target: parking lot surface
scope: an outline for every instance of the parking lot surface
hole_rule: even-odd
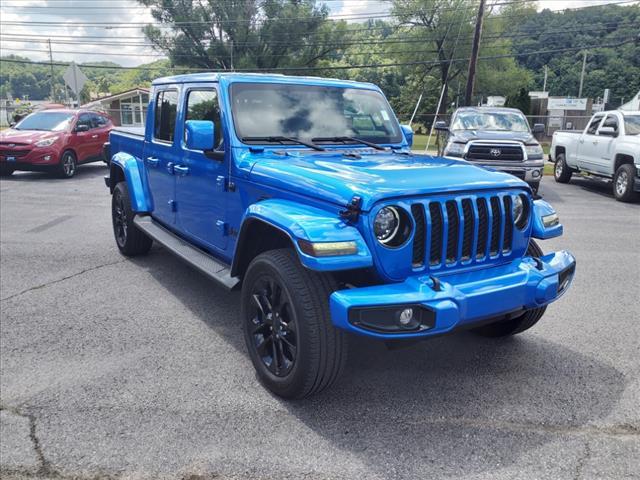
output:
[[[17,174],[0,182],[1,332],[0,336],[1,478],[264,479],[619,479],[640,478],[640,323],[638,319],[640,272],[640,205],[616,203],[608,186],[580,179],[561,186],[546,176],[540,193],[557,208],[565,228],[565,236],[541,243],[544,250],[567,248],[578,258],[577,276],[572,288],[531,331],[510,339],[493,341],[465,333],[434,339],[405,349],[389,350],[379,343],[353,337],[347,371],[336,387],[308,400],[292,402],[277,399],[259,385],[245,350],[239,324],[238,293],[229,294],[158,246],[148,256],[132,260],[119,255],[111,233],[110,198],[102,180],[104,165],[81,167],[75,179],[59,180],[40,174]]]

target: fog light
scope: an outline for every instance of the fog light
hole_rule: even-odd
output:
[[[534,170],[532,173],[532,177],[535,178],[537,178],[541,176],[541,171],[539,170]]]
[[[399,321],[400,325],[405,326],[409,325],[411,322],[413,318],[413,310],[412,308],[408,308],[401,311],[399,317]]]
[[[354,255],[358,253],[357,245],[355,241],[331,242],[310,242],[303,240],[299,240],[298,243],[302,252],[308,255],[316,257],[338,256],[347,255]]]
[[[50,161],[51,159],[51,155],[47,155],[43,157],[44,161]]]

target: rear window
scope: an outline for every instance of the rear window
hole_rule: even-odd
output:
[[[154,121],[154,138],[158,140],[169,142],[173,142],[174,136],[177,113],[178,93],[176,90],[166,90],[158,92],[156,99]]]

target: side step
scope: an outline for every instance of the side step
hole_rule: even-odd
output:
[[[229,267],[206,253],[188,243],[156,222],[148,215],[142,216],[138,215],[134,218],[134,222],[137,227],[173,253],[193,266],[229,290],[233,289],[240,281],[237,277],[231,277]]]

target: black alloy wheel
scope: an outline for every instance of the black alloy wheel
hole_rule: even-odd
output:
[[[285,377],[290,373],[296,363],[298,342],[297,321],[290,296],[274,277],[262,276],[254,283],[251,291],[252,305],[250,310],[251,314],[252,329],[249,333],[253,341],[253,345],[264,366],[273,374],[279,377]]]

